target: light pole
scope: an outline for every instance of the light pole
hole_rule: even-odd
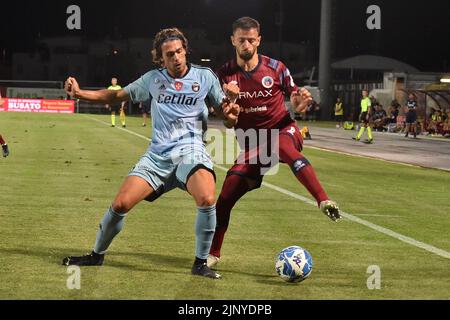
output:
[[[321,16],[320,39],[319,68],[319,75],[320,103],[322,111],[322,118],[328,120],[330,119],[331,111],[330,87],[331,81],[331,67],[330,63],[331,53],[331,0],[321,0]]]

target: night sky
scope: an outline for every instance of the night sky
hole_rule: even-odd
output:
[[[40,0],[29,1],[2,1],[0,25],[1,29],[0,47],[3,63],[9,63],[12,51],[32,51],[38,37],[76,35],[83,35],[99,40],[108,35],[114,35],[126,38],[136,36],[152,38],[159,29],[172,26],[205,28],[209,39],[216,42],[227,41],[231,31],[231,23],[237,18],[244,15],[252,16],[261,22],[263,39],[277,41],[279,33],[275,20],[275,14],[279,9],[281,0],[225,0],[143,1],[129,0],[120,2],[116,1],[44,1]],[[382,0],[334,0],[333,41],[332,59],[335,60],[361,54],[377,54],[398,59],[414,66],[423,71],[449,72],[450,68],[450,0],[411,1],[401,0],[386,1]],[[308,42],[313,44],[318,58],[318,49],[320,30],[320,0],[309,1],[299,0],[283,0],[284,14],[284,23],[282,33],[283,40],[290,42]],[[69,31],[66,27],[66,7],[71,4],[80,5],[82,12],[82,31]],[[366,8],[373,3],[381,7],[382,29],[373,31],[366,29]]]

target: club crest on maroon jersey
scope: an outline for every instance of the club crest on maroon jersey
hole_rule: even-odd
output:
[[[198,92],[200,89],[200,84],[196,82],[195,81],[192,85],[192,89],[194,92]]]
[[[183,87],[183,83],[179,81],[176,81],[175,84],[175,88],[177,91],[181,91],[182,87]]]
[[[273,78],[269,76],[266,76],[262,78],[262,84],[264,88],[268,89],[272,88],[272,87],[274,83],[274,82]]]

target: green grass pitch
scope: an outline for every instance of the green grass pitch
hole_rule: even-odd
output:
[[[1,113],[0,118],[0,131],[9,142],[11,153],[9,157],[0,159],[0,299],[337,299],[450,299],[449,259],[397,239],[347,219],[334,223],[313,206],[272,189],[265,187],[247,194],[234,209],[222,252],[223,256],[219,269],[224,279],[215,281],[189,275],[194,253],[195,203],[188,194],[180,190],[174,190],[153,203],[141,202],[127,217],[123,231],[113,242],[102,267],[81,268],[81,289],[69,290],[66,285],[69,274],[61,262],[64,256],[89,252],[93,246],[98,224],[127,173],[147,148],[148,141],[129,132],[107,126],[110,117],[99,115],[56,115],[13,113]],[[450,252],[450,173],[323,151],[307,148],[307,140],[304,152],[314,167],[325,189],[344,211],[367,221],[446,251]],[[296,284],[285,283],[275,274],[274,257],[283,248],[291,245],[302,245],[312,254],[314,262],[312,274],[306,281]],[[312,198],[296,180],[287,166],[282,165],[277,175],[266,177],[265,181],[289,191]],[[381,289],[369,290],[367,268],[375,264],[381,269]],[[150,129],[141,127],[141,118],[128,117],[127,130],[149,137]],[[217,193],[221,187],[225,172],[217,168]]]

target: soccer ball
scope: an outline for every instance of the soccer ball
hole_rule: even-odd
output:
[[[284,280],[288,282],[300,282],[306,279],[311,273],[313,265],[312,257],[310,253],[302,247],[296,246],[291,246],[282,250],[276,257],[275,265],[276,271],[280,277]]]

